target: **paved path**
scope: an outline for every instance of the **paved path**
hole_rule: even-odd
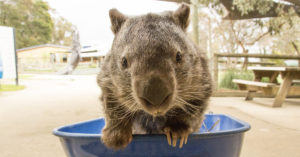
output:
[[[216,113],[225,113],[231,115],[251,124],[251,131],[246,132],[242,150],[241,157],[300,157],[300,151],[299,147],[300,141],[300,132],[299,128],[300,114],[300,99],[296,100],[297,99],[288,100],[292,102],[284,103],[283,108],[271,108],[256,104],[256,102],[260,100],[260,103],[268,103],[273,101],[269,99],[260,99],[253,102],[245,102],[243,98],[212,98],[210,109]]]
[[[0,157],[64,157],[65,155],[59,142],[58,138],[52,135],[52,129],[59,126],[76,122],[95,118],[101,116],[100,105],[98,101],[99,93],[100,93],[94,76],[75,76],[77,77],[61,76],[57,77],[53,76],[41,76],[43,77],[34,78],[30,80],[21,80],[20,83],[28,86],[25,90],[17,92],[8,92],[0,94],[0,134],[1,138],[0,143]]]
[[[24,91],[0,93],[0,157],[66,157],[57,137],[53,136],[51,132],[55,127],[80,121],[96,118],[101,116],[101,110],[98,98],[100,91],[96,84],[95,76],[59,76],[44,75],[40,76],[36,76],[30,79],[21,80],[20,83],[28,86]],[[275,109],[256,104],[272,102],[270,99],[258,99],[253,102],[246,102],[241,98],[212,98],[209,111],[216,113],[223,113],[231,115],[248,122],[252,125],[252,129],[245,136],[241,157],[279,157],[283,156],[294,157],[300,157],[299,145],[300,141],[300,131],[299,127],[300,115],[300,99],[289,99],[282,108]]]

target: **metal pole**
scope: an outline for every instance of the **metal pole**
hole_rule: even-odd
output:
[[[208,48],[209,52],[208,50],[209,56],[210,59],[213,58],[212,47],[212,36],[211,23],[211,19],[212,18],[208,17],[208,29],[209,27],[208,34]]]
[[[14,44],[15,55],[15,59],[16,73],[16,79],[15,82],[16,80],[16,85],[19,85],[18,68],[18,60],[16,48],[16,43],[15,32],[15,28],[13,28],[13,32]]]
[[[214,86],[215,84],[214,89],[216,92],[218,88],[218,55],[215,54],[213,58],[214,58],[214,79],[213,77],[214,81]]]
[[[198,28],[198,0],[191,0],[192,10],[192,18],[193,34],[193,38],[194,42],[198,45],[199,43],[199,39],[198,35],[199,37]]]

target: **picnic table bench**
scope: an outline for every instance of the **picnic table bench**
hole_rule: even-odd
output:
[[[300,67],[249,67],[248,69],[253,71],[254,75],[254,79],[253,81],[234,79],[233,82],[236,83],[241,90],[248,90],[247,96],[246,96],[245,100],[252,100],[254,96],[257,91],[262,91],[264,95],[269,96],[271,96],[275,87],[279,87],[279,89],[276,94],[275,96],[275,100],[273,103],[273,107],[281,107],[286,97],[288,92],[293,84],[295,84],[300,83]],[[281,84],[278,83],[277,78],[280,74],[283,80]],[[269,78],[269,82],[261,82],[261,81],[263,77],[267,77]]]

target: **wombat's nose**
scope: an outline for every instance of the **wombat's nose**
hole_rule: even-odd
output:
[[[143,102],[144,100],[145,105],[149,106],[153,106],[153,107],[157,106],[158,107],[160,105],[168,105],[166,104],[165,104],[169,99],[171,96],[171,94],[167,95],[166,97],[162,97],[157,99],[152,99],[140,97],[142,100]]]
[[[138,95],[145,105],[153,107],[157,107],[161,105],[167,105],[167,104],[169,100],[172,96],[172,92],[171,87],[168,86],[168,83],[162,82],[164,81],[159,78],[155,77],[154,78],[150,78],[149,81],[145,82],[145,84],[138,88],[142,88],[141,93],[140,91]]]

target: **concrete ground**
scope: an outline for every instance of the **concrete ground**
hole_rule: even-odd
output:
[[[53,128],[64,125],[96,118],[101,116],[101,108],[98,99],[100,91],[96,84],[95,75],[81,76],[66,76],[36,75],[28,79],[20,80],[20,83],[26,85],[26,89],[22,91],[0,93],[0,157],[64,157],[65,155],[57,137],[52,135]],[[257,98],[252,101],[246,102],[243,98],[213,97],[208,111],[219,113],[228,114],[251,124],[251,130],[246,132],[242,150],[241,157],[300,157],[300,99],[287,99],[282,108],[271,108],[265,105],[272,103],[273,99]]]

